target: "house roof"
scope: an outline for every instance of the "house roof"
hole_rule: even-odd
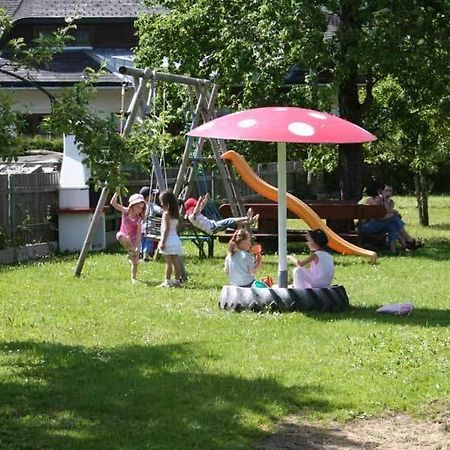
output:
[[[48,19],[62,19],[66,17],[85,19],[101,18],[105,19],[136,18],[141,12],[148,11],[156,12],[162,10],[161,8],[150,9],[144,6],[144,0],[0,0],[0,7],[4,8],[12,18],[14,22],[25,20]]]
[[[17,75],[26,78],[30,78],[39,85],[50,87],[71,85],[82,80],[85,67],[90,67],[97,71],[100,67],[99,56],[94,54],[92,50],[84,50],[67,50],[54,56],[52,61],[48,67],[37,69],[29,69],[21,67],[13,67],[6,58],[0,58],[0,67],[13,72]],[[108,71],[99,78],[97,86],[115,86],[120,85],[122,78],[121,76],[114,74],[112,70]],[[0,72],[0,87],[23,87],[27,85],[24,81],[10,75]],[[118,50],[120,56],[124,58],[123,49]],[[114,49],[110,49],[109,55],[114,55]]]
[[[63,157],[63,153],[46,150],[30,150],[24,156],[19,156],[16,161],[10,162],[0,160],[0,174],[25,174],[45,172],[48,173],[58,171],[61,165]]]
[[[4,9],[8,15],[12,17],[20,4],[23,0],[1,0],[0,3],[0,7]]]

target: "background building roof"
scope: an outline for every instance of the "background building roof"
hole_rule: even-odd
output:
[[[22,67],[17,68],[10,65],[8,60],[0,57],[0,66],[24,78],[30,78],[35,82],[44,86],[56,86],[71,85],[82,80],[84,70],[87,66],[97,71],[100,67],[99,58],[97,58],[88,50],[69,50],[55,55],[48,67],[37,69],[29,69]],[[0,87],[24,87],[24,81],[10,75],[0,72]],[[107,71],[101,75],[96,85],[120,85],[122,77],[113,73]],[[114,54],[114,50],[110,49],[111,54]],[[124,50],[120,49],[122,57]]]
[[[73,17],[89,19],[96,18],[114,19],[123,18],[135,18],[141,13],[145,11],[150,11],[154,12],[161,11],[161,8],[151,9],[145,7],[143,0],[0,0],[0,7],[4,8],[13,19],[13,22],[30,19],[61,19],[67,17]]]
[[[45,172],[47,173],[57,171],[60,169],[63,157],[63,153],[46,150],[30,150],[24,155],[18,157],[17,161],[9,162],[0,160],[0,174],[28,174],[32,173]]]
[[[21,4],[22,0],[1,0],[0,3],[0,7],[6,10],[6,12],[9,16],[13,16],[19,5]]]

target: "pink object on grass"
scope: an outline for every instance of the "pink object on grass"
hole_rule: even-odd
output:
[[[404,303],[400,304],[392,304],[383,306],[377,309],[376,312],[379,313],[398,315],[410,315],[412,312],[414,308],[413,304],[409,303]]]

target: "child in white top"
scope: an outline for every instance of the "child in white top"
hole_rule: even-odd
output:
[[[225,261],[224,271],[229,277],[229,281],[231,285],[243,287],[250,287],[255,280],[254,274],[258,271],[262,264],[262,256],[259,252],[253,256],[250,252],[251,244],[251,236],[246,230],[240,229],[235,232],[228,244],[227,255]]]
[[[209,200],[209,192],[203,196],[200,196],[198,200],[191,198],[187,199],[184,205],[186,218],[195,226],[207,234],[211,235],[228,228],[236,229],[240,226],[250,225],[254,226],[257,222],[259,218],[258,214],[253,216],[253,212],[250,207],[247,213],[247,216],[243,217],[232,217],[219,220],[212,220],[203,215],[202,212],[204,208]]]
[[[176,198],[171,190],[164,190],[160,196],[160,201],[163,211],[161,229],[161,239],[158,245],[158,249],[165,259],[165,278],[164,282],[160,284],[160,287],[180,287],[182,276],[182,265],[181,256],[183,252],[182,244],[177,232],[177,228],[179,220],[178,203]],[[175,279],[172,281],[171,279],[173,271],[175,272]]]
[[[303,260],[299,260],[293,256],[289,255],[288,260],[292,263],[297,266],[293,272],[293,287],[298,289],[315,288],[324,288],[330,286],[334,276],[335,269],[332,257],[324,249],[328,242],[326,234],[321,229],[317,229],[308,232],[307,237],[307,244],[312,254]],[[309,266],[308,270],[305,266]]]

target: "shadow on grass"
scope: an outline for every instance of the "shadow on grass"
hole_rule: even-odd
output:
[[[421,248],[416,251],[411,253],[412,256],[416,258],[430,259],[438,261],[448,261],[450,258],[450,241],[448,240],[431,239],[426,241],[425,246]]]
[[[106,351],[78,346],[33,342],[0,343],[0,353],[3,363],[3,375],[7,371],[0,386],[2,401],[0,407],[0,448],[129,449],[246,449],[250,440],[258,440],[265,434],[258,426],[258,421],[266,422],[278,419],[274,414],[287,413],[304,408],[324,412],[343,405],[331,405],[321,398],[324,389],[318,385],[287,387],[270,378],[248,379],[231,375],[207,373],[198,363],[201,350],[189,344],[142,346],[128,346]]]
[[[383,305],[377,306],[351,306],[349,310],[345,312],[339,313],[306,312],[304,314],[319,320],[328,322],[330,319],[337,320],[354,320],[361,321],[380,322],[401,325],[409,325],[425,327],[446,327],[450,325],[450,310],[419,308],[414,309],[412,313],[408,316],[404,316],[376,313],[376,309]]]
[[[437,224],[429,225],[429,228],[434,230],[449,231],[450,231],[450,223],[439,223],[441,224]]]

